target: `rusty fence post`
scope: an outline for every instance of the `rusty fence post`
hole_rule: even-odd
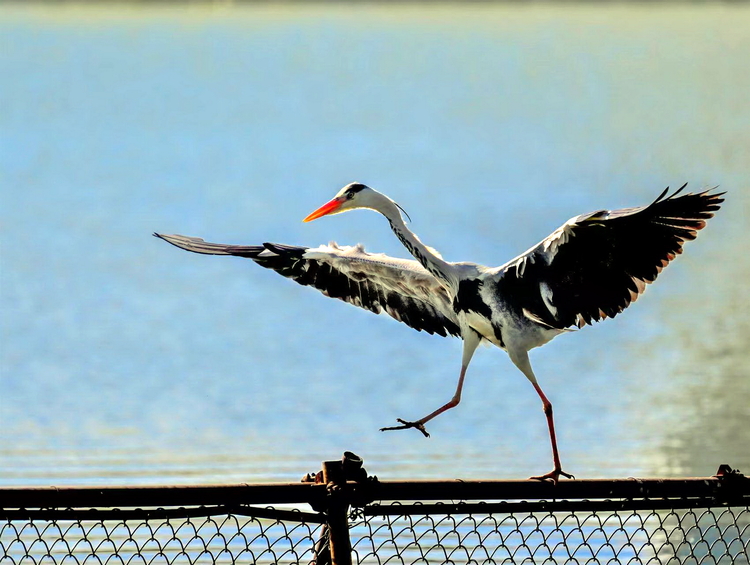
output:
[[[329,491],[327,515],[329,534],[329,546],[331,565],[351,565],[351,543],[349,535],[348,513],[349,507],[349,502],[347,498],[346,483],[343,466],[343,461],[323,461],[323,481],[328,487]]]
[[[324,514],[326,519],[314,548],[314,558],[310,565],[352,565],[352,549],[349,528],[349,506],[362,507],[372,502],[373,486],[377,485],[377,477],[369,477],[363,466],[363,459],[348,450],[339,461],[324,461],[320,472],[306,475],[301,481],[327,485],[325,500],[312,503],[313,509]]]

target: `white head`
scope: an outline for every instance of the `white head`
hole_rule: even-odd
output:
[[[354,182],[347,185],[338,192],[334,198],[307,216],[303,221],[308,222],[326,215],[331,215],[362,208],[375,210],[389,217],[394,213],[398,214],[397,208],[401,208],[389,198],[381,193],[361,183]]]

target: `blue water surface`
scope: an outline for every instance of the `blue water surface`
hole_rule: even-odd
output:
[[[225,8],[162,6],[5,6],[0,14],[0,485],[293,480],[346,450],[356,451],[380,478],[517,478],[548,471],[551,461],[546,424],[534,389],[499,349],[481,349],[472,361],[461,406],[430,423],[430,439],[414,431],[380,433],[378,428],[422,416],[451,398],[460,366],[461,342],[424,334],[301,287],[243,259],[188,255],[150,236],[153,231],[191,235],[225,243],[365,244],[368,250],[406,256],[382,217],[364,211],[302,224],[300,220],[349,181],[363,181],[394,197],[413,217],[412,229],[447,258],[497,265],[524,251],[576,213],[649,203],[666,185],[702,188],[718,184],[729,193],[724,208],[678,261],[623,316],[557,339],[531,355],[534,368],[555,409],[563,465],[578,476],[712,475],[719,463],[750,467],[750,320],[747,243],[750,165],[749,9],[744,6],[451,5],[399,6],[386,5],[266,5]]]

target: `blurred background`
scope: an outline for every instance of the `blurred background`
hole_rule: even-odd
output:
[[[362,181],[392,196],[411,214],[415,233],[449,259],[500,265],[545,237],[569,217],[592,210],[648,204],[668,185],[700,189],[716,185],[729,192],[724,207],[678,261],[622,316],[562,337],[531,353],[535,370],[555,409],[563,467],[581,478],[713,474],[721,462],[750,472],[750,260],[746,254],[750,195],[750,8],[744,4],[189,4],[39,4],[0,5],[0,485],[291,481],[352,449],[379,478],[521,478],[550,470],[551,458],[544,415],[531,385],[499,349],[481,349],[473,359],[460,407],[430,423],[430,439],[414,431],[380,433],[378,428],[421,416],[451,398],[460,366],[461,341],[426,335],[294,284],[243,259],[190,255],[150,236],[153,231],[191,235],[225,243],[365,244],[368,250],[406,256],[383,218],[365,211],[304,224],[300,220],[350,181]]]

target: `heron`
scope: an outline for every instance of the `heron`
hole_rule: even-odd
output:
[[[381,432],[414,428],[429,438],[425,424],[460,403],[467,369],[478,346],[484,342],[501,348],[532,385],[542,403],[549,434],[553,463],[553,471],[529,478],[557,483],[560,477],[575,478],[562,469],[557,443],[552,403],[544,393],[530,364],[529,351],[546,343],[557,336],[618,315],[644,292],[647,286],[682,250],[684,242],[692,240],[719,208],[725,193],[709,189],[694,193],[683,193],[686,184],[669,195],[669,186],[654,201],[645,206],[612,210],[602,209],[571,218],[542,241],[499,267],[490,267],[470,262],[448,262],[434,249],[424,244],[406,225],[404,209],[386,195],[362,183],[354,182],[343,187],[332,199],[305,217],[304,222],[357,209],[369,209],[384,215],[397,238],[415,259],[409,260],[366,251],[362,245],[340,246],[334,242],[313,248],[272,243],[251,246],[210,243],[199,238],[158,233],[154,235],[182,249],[196,253],[245,257],[298,283],[375,313],[384,313],[418,331],[463,339],[461,366],[455,391],[450,400],[416,421],[397,418],[397,425],[382,428]]]

